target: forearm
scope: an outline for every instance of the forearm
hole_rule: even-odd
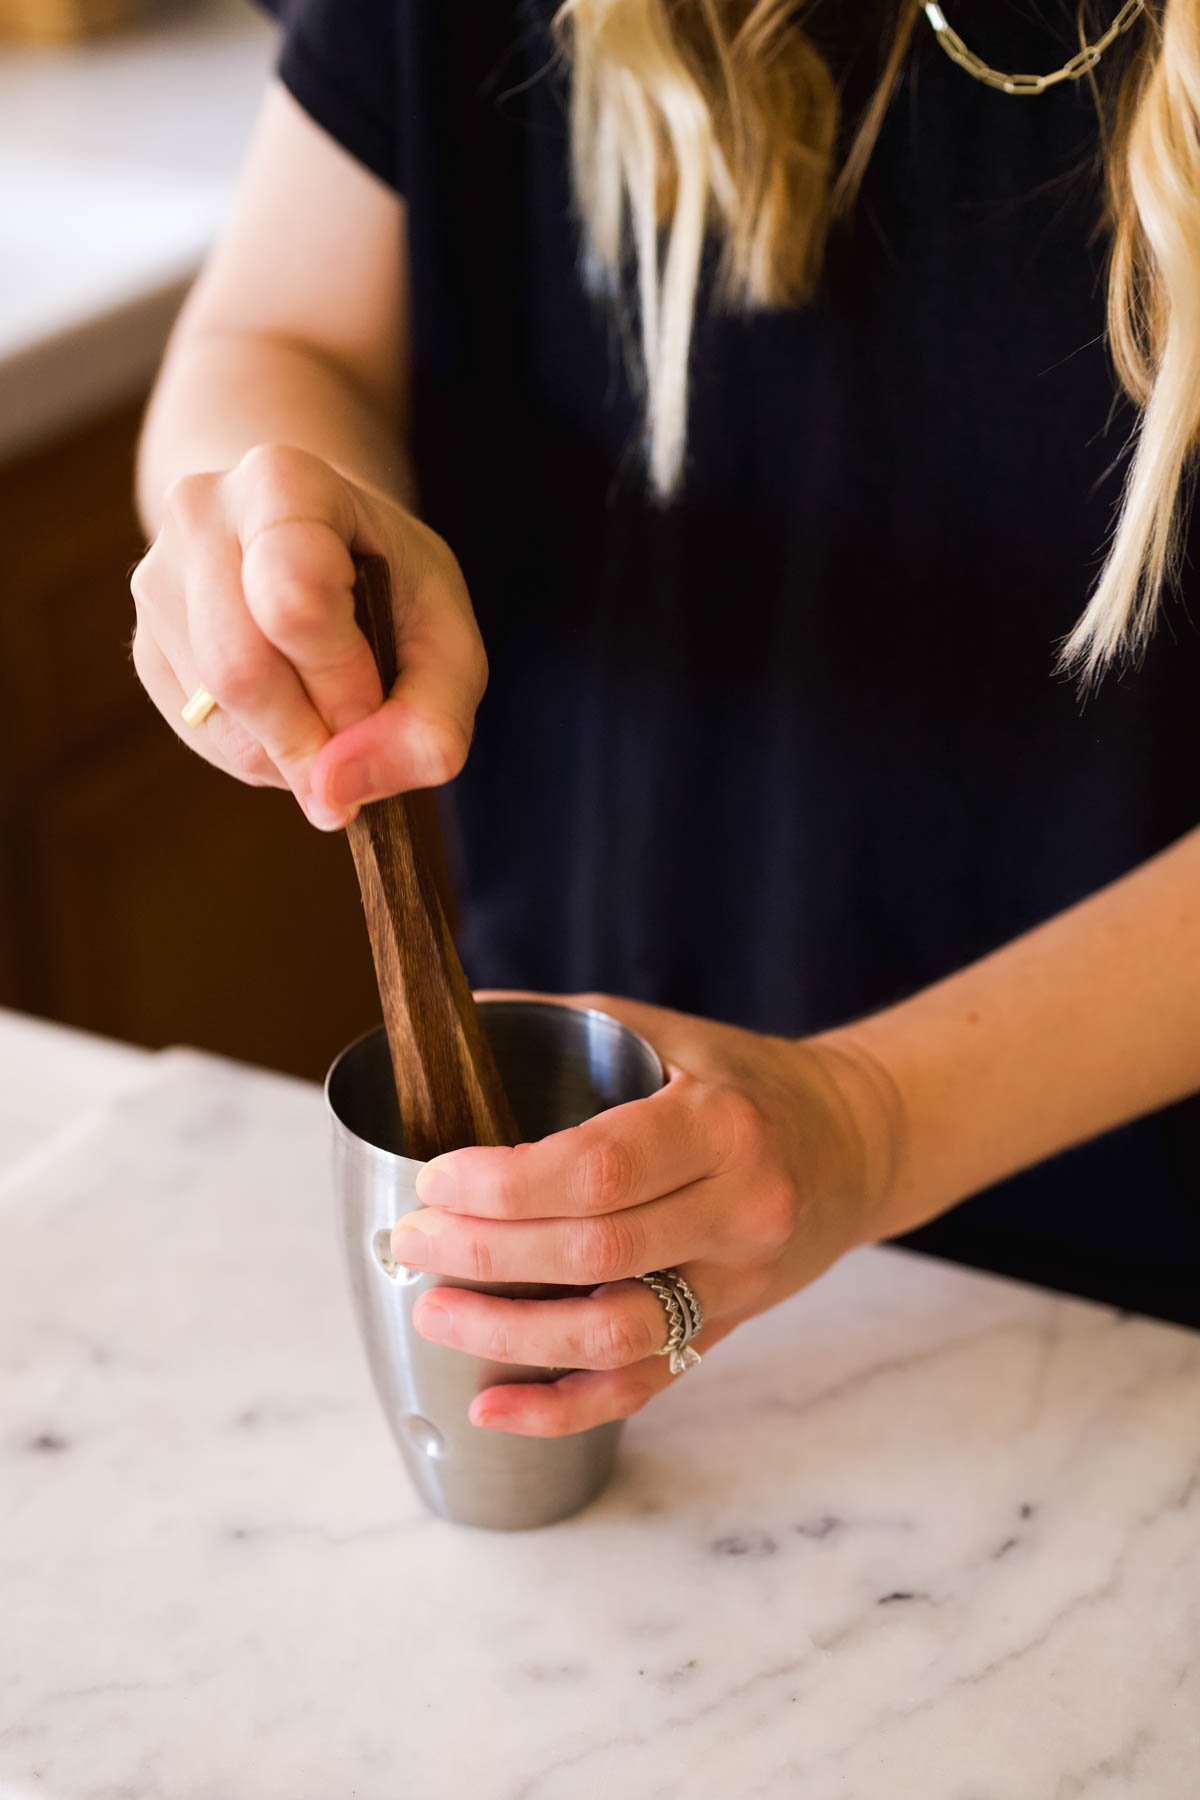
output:
[[[255,333],[199,332],[177,337],[168,350],[147,412],[138,453],[137,494],[143,525],[150,536],[160,528],[163,494],[177,476],[230,469],[256,444],[271,442],[303,448],[321,457],[352,481],[413,506],[415,485],[399,422],[332,363],[302,344]]]
[[[1200,1090],[1200,834],[1199,829],[1121,879],[1004,948],[892,1008],[817,1039],[844,1053],[846,1095],[877,1142],[873,1163],[880,1172],[878,1236],[912,1229],[969,1195],[1056,1152]]]

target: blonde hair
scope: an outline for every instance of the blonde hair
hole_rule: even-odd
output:
[[[919,0],[893,0],[890,27],[881,32],[880,80],[840,169],[834,169],[839,99],[827,64],[798,24],[796,0],[563,0],[554,25],[572,66],[572,154],[589,274],[616,295],[628,241],[635,255],[649,476],[654,491],[668,498],[680,484],[686,441],[689,359],[705,245],[719,249],[714,293],[719,303],[744,309],[801,304],[814,288],[830,219],[853,202],[919,16]],[[1200,0],[1147,0],[1143,42],[1129,64],[1117,104],[1103,118],[1112,247],[1108,294],[1109,339],[1118,375],[1141,409],[1108,555],[1085,611],[1062,648],[1062,664],[1092,682],[1118,655],[1137,657],[1146,646],[1165,584],[1178,574],[1185,481],[1200,426]]]

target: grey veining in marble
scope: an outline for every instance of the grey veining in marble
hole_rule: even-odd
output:
[[[612,1795],[652,1800],[1195,1800],[1200,1773],[1200,1337],[881,1249],[851,1257],[813,1289],[738,1331],[627,1426],[618,1480],[588,1511],[539,1533],[494,1536],[449,1525],[419,1508],[376,1413],[349,1310],[332,1218],[322,1097],[315,1088],[186,1049],[153,1057],[143,1081],[8,1188],[0,1219],[0,1795],[11,1800],[579,1800]]]

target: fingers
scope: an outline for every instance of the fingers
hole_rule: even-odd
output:
[[[401,668],[397,682],[378,710],[343,730],[313,767],[314,789],[325,806],[336,809],[411,790],[442,785],[460,772],[470,745],[476,709],[487,684],[487,664],[460,572],[441,542],[421,544],[429,554],[426,562],[407,560],[400,575],[409,584],[398,593],[397,646]]]
[[[720,1091],[679,1070],[665,1086],[650,1097],[609,1109],[579,1125],[536,1142],[509,1148],[468,1148],[436,1157],[421,1169],[416,1182],[417,1196],[428,1206],[481,1218],[514,1220],[547,1217],[590,1218],[638,1205],[691,1183],[720,1173],[735,1147],[737,1095],[725,1098]]]
[[[391,1254],[397,1264],[479,1282],[526,1281],[585,1286],[622,1280],[658,1267],[663,1244],[671,1244],[675,1258],[718,1254],[725,1249],[728,1198],[716,1183],[699,1183],[648,1204],[587,1218],[496,1222],[430,1208],[417,1209],[398,1221],[391,1235]]]
[[[511,1299],[459,1289],[431,1289],[419,1296],[413,1310],[414,1325],[427,1340],[466,1351],[486,1360],[550,1368],[619,1369],[648,1357],[665,1345],[668,1327],[662,1304],[643,1282],[629,1280],[599,1287],[593,1295],[545,1301]]]
[[[202,729],[194,730],[184,723],[181,716],[183,706],[200,681],[187,650],[178,647],[172,656],[160,645],[151,624],[141,618],[131,645],[131,654],[138,677],[152,701],[184,742],[205,760],[234,774],[249,785],[282,787],[287,784],[260,744],[229,716],[219,710],[210,714]]]
[[[474,1425],[535,1437],[552,1437],[572,1434],[612,1421],[631,1417],[657,1395],[680,1379],[670,1371],[669,1358],[652,1356],[620,1370],[571,1372],[553,1381],[496,1384],[481,1391],[471,1403],[468,1416]],[[704,1328],[693,1344],[702,1356],[730,1332],[738,1321],[736,1316]]]
[[[133,661],[151,697],[190,748],[242,778],[290,786],[313,822],[330,831],[346,824],[362,800],[442,783],[460,770],[469,746],[476,706],[486,681],[486,662],[461,570],[447,545],[400,506],[352,484],[319,458],[292,447],[263,445],[226,473],[190,475],[177,480],[165,496],[163,527],[131,579],[139,626]],[[356,626],[354,602],[355,551],[384,554],[392,568],[400,678],[385,699],[370,644]],[[203,727],[185,736],[178,714],[183,702],[202,682],[218,704]]]
[[[173,727],[181,738],[188,729],[181,718],[181,710],[188,697],[171,661],[159,643],[150,625],[140,617],[130,648],[130,653],[138,678],[158,709],[173,723]]]
[[[242,553],[240,577],[247,610],[261,633],[295,671],[308,702],[325,726],[318,749],[333,735],[375,712],[383,698],[377,668],[369,645],[355,622],[355,564],[346,544],[329,525],[307,519],[291,519],[263,529],[249,539]]]
[[[570,1435],[613,1420],[629,1418],[673,1380],[666,1358],[640,1364],[636,1371],[596,1373],[574,1372],[552,1381],[498,1384],[485,1389],[474,1398],[467,1415],[473,1425],[526,1436],[543,1438]]]
[[[200,679],[213,695],[221,712],[262,747],[314,824],[331,830],[345,824],[345,813],[330,817],[311,794],[310,768],[315,755],[329,740],[330,732],[289,660],[263,633],[248,606],[243,592],[241,548],[231,536],[202,536],[192,548],[186,591],[186,626],[191,658]]]

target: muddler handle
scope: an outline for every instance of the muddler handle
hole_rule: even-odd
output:
[[[408,1155],[420,1161],[467,1145],[513,1145],[520,1139],[441,905],[433,862],[423,835],[418,810],[405,794],[363,804],[347,831],[363,899]],[[398,675],[388,563],[381,555],[356,558],[355,616],[375,655],[385,696],[389,695]]]

